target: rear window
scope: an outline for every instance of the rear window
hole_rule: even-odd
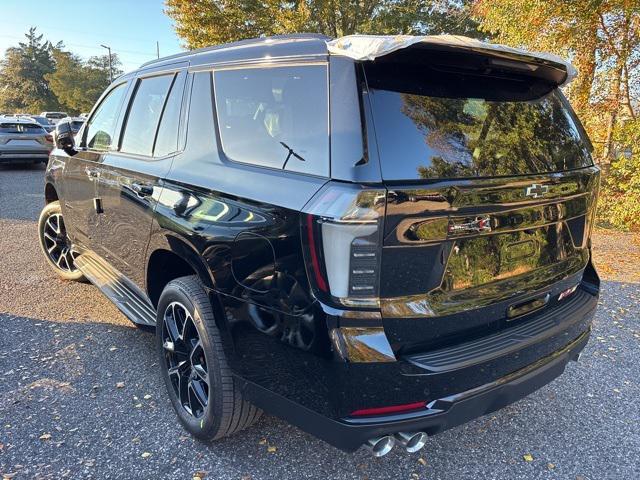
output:
[[[420,76],[418,81],[404,78],[402,82],[367,71],[374,126],[382,164],[382,172],[384,180],[404,180],[508,176],[565,171],[592,165],[589,149],[575,118],[562,94],[556,88],[538,98],[511,93],[505,89],[496,96],[497,82],[485,89],[479,81],[451,83],[447,85],[429,77]]]
[[[44,129],[40,126],[36,124],[12,123],[0,123],[0,133],[28,133],[32,134],[39,133],[45,133]]]

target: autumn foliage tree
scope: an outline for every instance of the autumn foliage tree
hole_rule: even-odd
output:
[[[471,9],[483,32],[497,41],[511,45],[557,53],[571,59],[580,74],[566,91],[595,145],[595,155],[603,167],[603,186],[599,212],[601,222],[618,227],[640,229],[640,222],[634,220],[640,216],[640,189],[636,178],[640,175],[640,152],[637,147],[640,127],[640,0],[566,0],[555,2],[528,0],[477,0]]]
[[[296,0],[292,1],[270,0],[165,0],[167,14],[174,20],[176,32],[184,41],[187,48],[196,48],[267,35],[307,32],[321,33],[333,37],[357,33],[405,34],[450,33],[478,35],[475,25],[469,14],[470,0],[437,0],[433,1],[405,0]]]

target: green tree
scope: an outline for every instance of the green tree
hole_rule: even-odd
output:
[[[110,83],[108,56],[92,57],[86,62],[76,55],[59,47],[51,49],[55,65],[55,72],[44,75],[62,108],[69,113],[77,113],[89,111],[99,97]],[[116,55],[112,55],[112,66],[114,70],[114,77],[120,74],[119,61]]]
[[[53,73],[55,66],[52,54],[53,47],[49,41],[43,41],[43,36],[36,33],[36,27],[31,27],[26,35],[26,42],[20,42],[18,46],[7,49],[4,59],[0,63],[0,111],[38,113],[43,110],[54,110],[58,108],[59,104],[45,77],[48,74]]]
[[[109,70],[110,66],[109,61],[109,55],[103,55],[99,56],[93,56],[88,59],[85,66],[94,70],[108,80],[109,78]],[[113,71],[113,77],[114,79],[123,73],[118,55],[115,53],[111,53],[111,67]]]
[[[176,32],[185,42],[187,48],[196,48],[267,35],[306,32],[321,33],[333,37],[357,33],[398,34],[420,34],[451,33],[478,36],[477,25],[470,15],[471,2],[467,0],[295,0],[291,1],[271,0],[165,0],[167,14],[174,20]]]

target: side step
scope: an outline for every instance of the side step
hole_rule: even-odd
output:
[[[117,272],[91,254],[85,253],[75,258],[75,264],[88,280],[93,284],[110,300],[115,304],[117,308],[135,324],[146,326],[156,326],[156,311],[146,296]]]

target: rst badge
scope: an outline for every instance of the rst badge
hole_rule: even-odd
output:
[[[538,184],[533,184],[526,188],[526,196],[534,198],[538,198],[544,196],[549,191],[549,187],[545,185]]]
[[[457,223],[450,221],[448,228],[449,234],[459,234],[488,232],[492,232],[491,221],[490,216],[479,216],[472,220],[467,222]]]

